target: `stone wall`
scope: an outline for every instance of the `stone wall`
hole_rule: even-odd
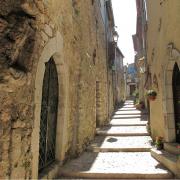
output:
[[[42,83],[44,63],[48,61],[51,56],[53,56],[57,65],[60,90],[60,98],[58,114],[57,139],[56,149],[57,159],[62,162],[72,156],[77,156],[93,138],[95,133],[96,124],[101,125],[108,121],[108,110],[113,111],[113,104],[109,108],[108,101],[108,96],[112,91],[107,91],[111,82],[107,82],[107,71],[108,73],[106,54],[106,42],[104,26],[100,13],[98,1],[80,0],[65,0],[61,1],[57,0],[5,0],[1,2],[0,11],[0,93],[1,91],[0,101],[0,178],[37,178],[38,173],[39,121],[41,104],[41,93]],[[100,93],[98,99],[96,96],[96,86],[98,80]],[[95,121],[98,116],[98,122]]]

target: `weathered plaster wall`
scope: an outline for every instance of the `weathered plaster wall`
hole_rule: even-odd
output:
[[[157,92],[157,98],[154,102],[150,102],[151,123],[152,135],[154,139],[156,135],[157,136],[164,136],[165,140],[170,142],[174,141],[174,121],[173,108],[172,101],[173,103],[172,90],[172,74],[167,68],[170,63],[172,67],[171,70],[172,73],[174,63],[180,60],[176,59],[172,60],[168,52],[168,44],[173,43],[175,48],[180,49],[180,39],[176,37],[178,37],[180,33],[180,25],[179,21],[180,17],[180,0],[147,0],[148,23],[147,42],[148,63],[150,66],[150,70],[152,74],[152,86]]]
[[[96,81],[100,81],[100,92],[98,114],[99,124],[104,124],[108,119],[108,91],[106,57],[105,35],[104,26],[99,10],[99,6],[96,1],[92,2],[88,0],[80,0],[76,1],[66,0],[61,1],[57,0],[21,0],[6,0],[1,2],[0,11],[0,90],[1,94],[0,99],[0,166],[0,177],[7,178],[37,178],[38,164],[38,152],[39,134],[36,110],[41,107],[36,101],[35,93],[36,91],[35,87],[37,76],[43,73],[38,74],[39,69],[37,68],[40,60],[47,62],[48,54],[55,57],[56,64],[59,70],[59,86],[67,86],[60,89],[60,105],[58,113],[58,119],[60,119],[57,129],[58,142],[57,146],[57,159],[63,161],[71,156],[78,155],[93,138],[96,126],[96,115],[97,111],[96,106]],[[62,42],[58,42],[57,34],[60,34]],[[62,48],[58,50],[61,46],[57,44],[62,44]],[[57,55],[52,54],[54,51]]]

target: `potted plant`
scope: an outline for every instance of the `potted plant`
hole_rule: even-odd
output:
[[[136,109],[141,110],[145,109],[145,103],[142,101],[139,102],[135,104]]]
[[[155,90],[148,90],[147,92],[147,96],[149,100],[153,100],[152,101],[156,99],[157,93]]]
[[[163,148],[163,137],[159,136],[157,138],[156,136],[155,145],[158,150],[164,149]]]

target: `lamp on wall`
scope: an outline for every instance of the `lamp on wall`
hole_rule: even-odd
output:
[[[116,42],[118,42],[119,35],[116,30],[115,32],[114,30],[113,35],[114,42],[118,43]]]
[[[143,57],[139,59],[138,64],[140,73],[142,74],[146,72],[145,59],[145,57]]]

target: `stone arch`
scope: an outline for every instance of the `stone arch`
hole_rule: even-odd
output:
[[[175,130],[175,121],[174,113],[173,94],[172,83],[173,71],[175,63],[177,63],[180,69],[180,55],[179,51],[175,48],[173,43],[170,43],[168,46],[168,61],[166,66],[164,70],[164,76],[163,95],[163,106],[165,125],[165,138],[166,142],[175,142],[176,137]]]
[[[33,157],[32,162],[32,178],[38,178],[38,169],[39,147],[39,142],[40,120],[41,106],[42,94],[42,90],[43,80],[45,69],[45,62],[49,61],[49,60],[52,56],[54,60],[56,65],[58,76],[59,92],[58,113],[57,120],[56,143],[56,159],[61,162],[64,158],[65,154],[65,147],[67,139],[67,130],[68,108],[68,91],[69,87],[68,80],[68,67],[63,58],[63,39],[60,33],[57,33],[55,37],[49,40],[44,48],[39,60],[37,67],[35,82],[35,95],[34,100],[35,104],[34,117],[34,123],[32,137],[32,153]]]

